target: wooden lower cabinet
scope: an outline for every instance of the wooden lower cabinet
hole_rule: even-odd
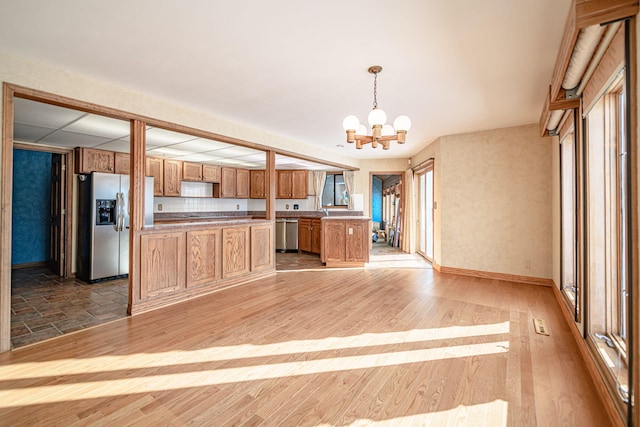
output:
[[[137,313],[170,304],[227,287],[237,285],[249,280],[275,273],[274,221],[252,220],[241,223],[231,224],[198,225],[197,223],[180,226],[171,226],[171,231],[163,232],[159,227],[142,231],[139,236],[140,244],[139,273],[135,274],[133,300],[129,308],[131,314]]]
[[[187,254],[186,267],[187,265],[187,280],[186,284],[187,288],[201,285],[217,281],[221,278],[221,229],[211,229],[187,232],[186,244]]]
[[[273,245],[273,234],[274,230],[272,224],[251,226],[251,271],[260,271],[274,268],[275,265]]]
[[[298,222],[298,250],[313,253],[320,254],[321,250],[321,242],[322,228],[320,219],[304,218],[300,218]]]
[[[371,228],[371,223],[369,218],[359,217],[333,217],[335,218],[326,217],[322,219],[322,248],[321,257],[322,261],[326,263],[327,267],[349,267],[362,266],[369,261],[369,253],[370,249],[369,244],[371,240],[369,231]]]
[[[313,219],[311,225],[311,253],[321,254],[321,247],[322,225],[320,219]]]
[[[141,298],[145,299],[185,288],[185,232],[179,232],[167,233],[146,235],[141,236]]]
[[[223,229],[222,240],[223,249],[222,250],[222,272],[223,278],[233,277],[246,274],[250,271],[250,227],[236,227],[234,228],[227,228]]]

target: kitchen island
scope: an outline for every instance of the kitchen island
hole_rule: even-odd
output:
[[[131,315],[255,280],[275,273],[274,222],[269,220],[248,218],[239,216],[231,218],[198,218],[195,222],[188,219],[159,222],[143,228],[139,233],[140,257],[137,261],[140,268],[137,277],[132,278],[134,284],[128,310]]]
[[[371,222],[370,218],[362,216],[334,216],[332,217],[323,217],[321,220],[322,225],[321,242],[321,260],[328,267],[363,267],[366,262],[369,262],[369,257],[371,241]]]

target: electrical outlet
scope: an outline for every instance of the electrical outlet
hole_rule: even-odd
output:
[[[240,206],[238,203],[236,206],[236,210],[240,210]]]
[[[162,211],[163,207],[163,206],[160,202],[157,207],[158,211]]]
[[[290,205],[288,204],[286,204],[285,207],[286,210],[289,210],[290,209]]]

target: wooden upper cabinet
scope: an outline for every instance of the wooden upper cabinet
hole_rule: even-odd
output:
[[[221,167],[213,165],[203,164],[202,167],[202,181],[207,182],[216,183],[220,183],[221,177]]]
[[[94,172],[114,173],[115,165],[115,152],[82,147],[75,148],[75,172],[79,174],[87,174]]]
[[[221,170],[220,195],[221,198],[236,198],[236,184],[237,186],[236,177],[236,168],[222,167]]]
[[[187,181],[202,181],[203,172],[203,168],[201,163],[186,162],[186,161],[182,163],[182,180]]]
[[[249,170],[245,169],[236,169],[236,198],[249,198],[250,194],[250,174]]]
[[[292,198],[292,170],[276,170],[276,187],[277,185],[276,194],[276,198],[283,199]]]
[[[129,153],[115,152],[115,173],[118,174],[130,175],[130,157]]]
[[[265,179],[266,170],[250,170],[250,198],[261,199],[266,198]]]
[[[307,197],[308,189],[308,172],[305,170],[277,170],[277,185],[276,198],[283,199],[304,199]]]
[[[164,192],[164,168],[163,159],[151,157],[146,157],[146,176],[150,176],[154,178],[154,196],[163,196]]]
[[[181,187],[182,167],[182,161],[176,160],[172,160],[164,159],[164,196],[180,196]]]
[[[305,170],[294,170],[291,177],[292,181],[292,198],[297,199],[303,199],[307,198],[308,192],[308,172]]]

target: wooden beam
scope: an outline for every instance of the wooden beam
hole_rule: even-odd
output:
[[[266,201],[265,218],[268,220],[276,220],[276,181],[275,158],[275,151],[266,151],[266,164],[265,179]]]
[[[135,305],[140,301],[141,277],[140,242],[140,231],[144,228],[145,172],[146,161],[145,157],[146,149],[146,123],[135,119],[131,121],[130,132],[131,136],[130,141],[130,217],[129,244],[129,288],[128,313],[131,314],[135,311]]]
[[[2,121],[2,144],[1,157],[0,210],[0,352],[10,351],[11,345],[11,265],[12,211],[13,159],[13,89],[5,82],[3,88]]]
[[[557,98],[553,100],[549,103],[549,109],[550,111],[570,109],[574,109],[580,107],[580,97],[569,99],[566,98],[566,90],[561,87]]]
[[[576,26],[581,29],[592,25],[596,25],[619,20],[629,17],[634,16],[638,13],[638,0],[577,0],[575,6]]]

